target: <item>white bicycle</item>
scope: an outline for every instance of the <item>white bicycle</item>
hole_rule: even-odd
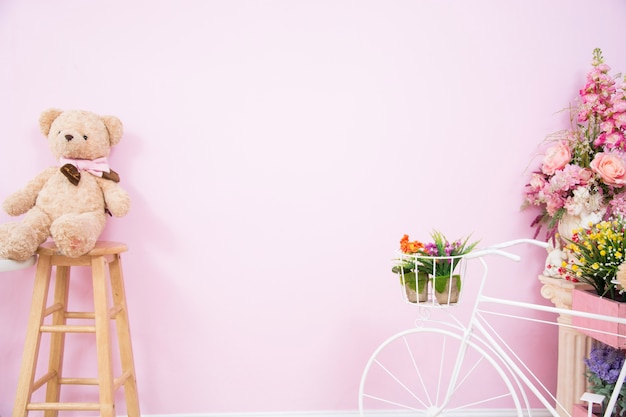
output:
[[[530,416],[534,415],[571,416],[534,372],[530,370],[493,324],[496,320],[509,325],[504,329],[511,333],[511,318],[530,320],[558,326],[557,320],[543,320],[537,317],[544,313],[566,314],[617,323],[626,324],[626,320],[560,308],[491,297],[483,294],[488,270],[485,256],[500,255],[517,261],[520,257],[503,249],[520,244],[531,244],[547,248],[547,243],[529,239],[518,239],[456,257],[425,257],[401,254],[402,260],[433,267],[431,277],[436,276],[436,265],[451,264],[453,268],[447,268],[447,273],[463,276],[468,271],[467,264],[477,260],[482,267],[482,278],[477,282],[476,295],[471,309],[462,320],[453,315],[453,285],[446,285],[447,297],[436,296],[435,289],[442,286],[431,279],[426,297],[420,302],[404,293],[405,300],[418,308],[419,315],[414,327],[394,335],[381,344],[375,351],[367,363],[359,386],[359,408],[361,417],[400,416],[477,416],[484,417],[486,410],[499,410],[497,416]],[[626,374],[626,360],[603,416],[609,417],[613,411]],[[592,417],[591,410],[592,404],[601,402],[604,397],[593,394],[585,394],[588,404],[588,416]],[[536,400],[532,402],[527,393],[532,393],[546,411],[537,412]],[[526,312],[526,314],[511,313],[510,310]]]

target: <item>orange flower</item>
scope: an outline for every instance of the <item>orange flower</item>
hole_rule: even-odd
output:
[[[401,240],[400,241],[400,248],[403,253],[410,254],[416,253],[422,249],[424,248],[424,244],[416,240],[417,241],[410,242],[409,240],[409,236],[405,234]]]

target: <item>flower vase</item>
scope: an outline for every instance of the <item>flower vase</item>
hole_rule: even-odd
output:
[[[571,264],[574,260],[572,253],[566,247],[568,243],[572,238],[575,230],[588,227],[601,221],[607,209],[603,207],[598,210],[593,212],[576,215],[564,213],[557,226],[558,236],[557,241],[549,240],[550,246],[547,251],[548,253],[545,262],[544,276],[561,278],[561,267],[563,263]]]
[[[454,304],[458,302],[461,286],[460,275],[456,274],[451,276],[447,275],[443,276],[437,276],[433,278],[433,283],[434,291],[437,302],[441,305],[445,305]]]
[[[606,212],[606,207],[602,207],[598,210],[593,212],[576,215],[565,213],[559,221],[558,226],[558,232],[561,238],[568,240],[571,240],[573,235],[573,231],[581,228],[585,228],[597,223],[601,222]]]
[[[574,230],[578,229],[584,226],[582,216],[572,215],[565,213],[559,221],[557,228],[560,237],[564,239],[571,240]]]
[[[428,277],[426,273],[422,272],[417,272],[417,278],[415,272],[404,272],[404,284],[407,298],[409,302],[413,303],[422,302],[426,302],[428,299]]]

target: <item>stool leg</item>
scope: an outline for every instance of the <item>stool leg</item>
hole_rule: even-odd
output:
[[[127,411],[128,417],[139,417],[140,413],[133,353],[132,346],[129,320],[121,261],[121,256],[117,255],[113,261],[109,264],[113,301],[114,305],[120,307],[120,311],[115,318],[119,347],[122,369],[122,374],[128,376],[124,383],[124,393],[126,401]]]
[[[102,256],[94,256],[91,263],[92,269],[94,301],[96,336],[96,343],[98,366],[98,375],[100,399],[100,417],[115,417],[115,411],[113,387],[113,374],[111,356],[111,343],[109,331],[110,322],[107,295],[107,281],[105,277],[106,272],[106,259]]]
[[[26,337],[20,373],[18,381],[16,398],[13,411],[13,417],[24,417],[28,415],[27,406],[31,400],[37,362],[41,337],[40,328],[43,322],[47,301],[51,270],[51,257],[39,255],[37,264],[31,308],[29,317]]]
[[[59,402],[61,385],[60,380],[62,376],[65,340],[65,332],[52,332],[50,340],[49,365],[49,372],[57,376],[48,381],[46,388],[46,402],[53,403]],[[53,313],[52,320],[52,325],[65,325],[69,291],[69,279],[70,267],[66,266],[56,266],[56,276],[54,300],[54,307],[61,306],[58,310]],[[58,417],[58,410],[45,410],[44,417]]]

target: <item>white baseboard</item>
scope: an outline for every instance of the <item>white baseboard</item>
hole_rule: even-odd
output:
[[[164,414],[142,415],[142,417],[360,417],[359,411],[320,411],[310,412],[306,412],[276,412],[242,413],[208,413],[186,414]],[[457,413],[446,413],[446,417],[517,417],[517,415],[513,410],[491,409],[471,411],[460,411]],[[413,412],[399,412],[395,413],[385,412],[381,412],[375,414],[367,413],[373,417],[417,417],[420,415]],[[532,412],[532,417],[553,417],[548,410],[540,409],[534,409]]]

